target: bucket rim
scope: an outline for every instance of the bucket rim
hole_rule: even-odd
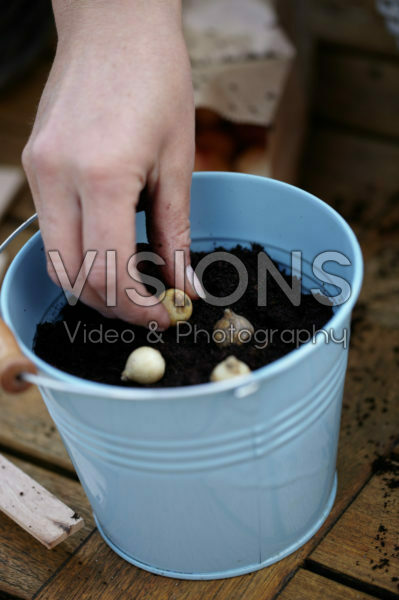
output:
[[[25,378],[37,384],[49,388],[59,389],[63,388],[65,392],[104,397],[121,400],[156,400],[195,397],[227,392],[233,392],[242,397],[257,391],[264,380],[272,379],[306,359],[326,343],[324,335],[317,335],[314,341],[310,340],[282,357],[246,375],[219,382],[210,382],[192,385],[162,388],[145,388],[131,387],[125,388],[115,385],[96,382],[72,375],[53,366],[41,359],[22,340],[15,330],[9,312],[7,299],[10,295],[12,273],[41,236],[39,229],[23,246],[11,262],[3,281],[0,297],[0,308],[3,318],[14,334],[23,352],[37,367],[39,371],[50,377],[31,376]],[[353,251],[353,264],[354,270],[350,296],[346,302],[338,307],[334,315],[327,323],[329,329],[333,330],[349,316],[359,296],[363,278],[363,260],[360,245],[353,230],[341,215],[324,201],[294,185],[262,176],[219,171],[193,173],[193,180],[209,179],[214,180],[235,180],[242,179],[263,182],[267,181],[269,186],[279,189],[299,193],[312,204],[323,208],[340,226],[347,236]]]

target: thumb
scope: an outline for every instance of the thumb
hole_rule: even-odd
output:
[[[184,290],[193,299],[205,296],[203,289],[191,266],[190,255],[190,196],[191,172],[186,175],[161,175],[153,191],[152,198],[148,204],[147,213],[147,229],[152,249],[163,258],[165,264],[161,269],[165,283],[169,286]]]

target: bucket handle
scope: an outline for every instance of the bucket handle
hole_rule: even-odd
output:
[[[11,242],[23,231],[27,228],[36,220],[37,220],[37,213],[35,213],[26,220],[15,230],[7,237],[5,241],[0,244],[0,254],[4,251]]]
[[[35,366],[22,352],[17,343],[13,333],[4,320],[0,319],[0,385],[3,390],[9,393],[20,393],[30,387],[31,383],[24,379],[23,375],[28,373],[32,375],[36,375],[37,371]],[[5,241],[0,244],[0,253],[24,230],[32,224],[37,218],[37,213],[35,213],[24,222],[13,232],[8,237]]]
[[[89,386],[76,383],[71,384],[40,374],[34,374],[30,372],[23,372],[20,376],[23,381],[29,385],[33,384],[41,388],[48,390],[79,394],[85,396],[93,396],[93,392]],[[95,396],[100,397],[109,398],[111,394],[115,399],[133,399],[136,401],[144,401],[148,402],[147,390],[138,390],[145,393],[137,395],[137,388],[117,388],[116,390],[114,385],[110,394],[109,385],[102,387],[96,387]],[[260,388],[260,384],[256,380],[251,382],[237,385],[230,390],[234,397],[240,399],[255,394]],[[221,384],[211,384],[215,386]]]
[[[37,370],[34,364],[23,354],[16,341],[13,333],[4,321],[0,318],[0,385],[3,390],[9,393],[20,393],[27,389],[32,384],[23,378],[24,373],[36,374]]]

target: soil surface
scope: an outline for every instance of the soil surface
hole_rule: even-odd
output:
[[[333,315],[332,307],[322,304],[309,293],[302,293],[299,306],[294,306],[269,273],[266,278],[267,306],[258,306],[258,253],[264,250],[259,245],[253,245],[251,249],[237,246],[231,252],[243,262],[248,272],[248,285],[245,293],[238,301],[229,306],[234,312],[247,318],[255,328],[255,334],[251,341],[241,346],[234,345],[223,349],[211,339],[214,325],[223,315],[223,307],[215,306],[202,300],[195,301],[192,316],[189,323],[158,333],[134,326],[120,320],[110,320],[79,302],[74,306],[65,305],[55,322],[45,322],[38,325],[33,349],[38,356],[57,368],[85,379],[122,386],[138,386],[138,384],[121,382],[120,376],[129,355],[136,347],[150,345],[160,350],[166,362],[166,371],[162,380],[151,387],[183,386],[207,382],[214,367],[228,356],[233,355],[246,363],[253,370],[268,364],[298,347],[326,324]],[[207,267],[203,276],[204,288],[214,296],[223,297],[233,293],[238,284],[238,274],[235,268],[225,261],[217,260]],[[151,275],[157,275],[154,265],[150,263],[141,263],[141,271]],[[192,263],[194,268],[207,253],[192,252]],[[291,277],[280,270],[291,287]],[[214,251],[224,251],[222,247]]]

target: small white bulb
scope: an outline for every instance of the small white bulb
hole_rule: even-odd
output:
[[[123,372],[120,378],[124,381],[133,381],[142,384],[150,384],[158,382],[163,376],[165,372],[165,361],[161,353],[156,349],[147,346],[143,346],[136,349],[129,355]]]
[[[225,360],[221,362],[215,367],[211,373],[210,380],[212,382],[216,382],[221,381],[239,376],[245,375],[250,373],[251,369],[243,362],[239,360],[233,356],[228,356]]]

